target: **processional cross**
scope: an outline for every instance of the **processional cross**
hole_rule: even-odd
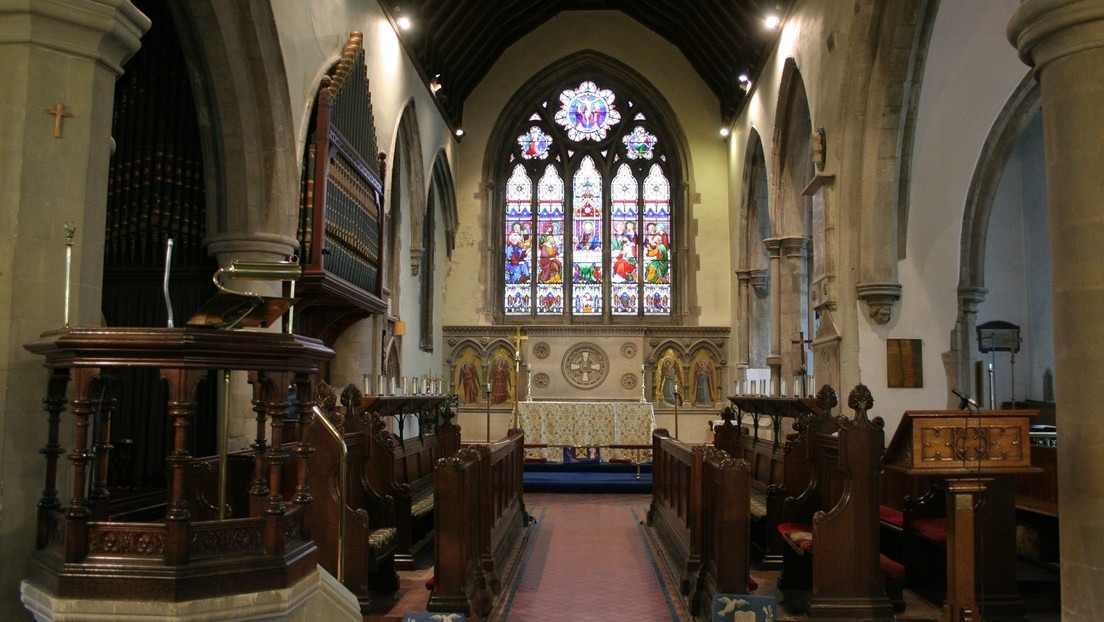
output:
[[[803,384],[801,392],[803,397],[808,395],[808,387],[804,385],[808,379],[808,372],[806,352],[808,345],[812,343],[813,339],[805,339],[803,331],[799,331],[798,338],[790,341],[798,348],[801,355],[801,365],[795,374],[801,376],[801,381]]]
[[[518,428],[518,413],[520,370],[521,355],[520,348],[521,342],[529,339],[529,336],[521,334],[521,325],[515,327],[514,345],[515,345],[514,359],[515,365],[515,381],[513,414],[514,420],[514,428]]]

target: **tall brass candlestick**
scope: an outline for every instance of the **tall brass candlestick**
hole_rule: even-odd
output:
[[[641,392],[640,403],[647,403],[646,395],[645,380],[646,380],[645,373],[645,367],[643,364],[641,367]]]
[[[64,328],[70,328],[70,305],[71,273],[72,255],[73,239],[75,235],[76,229],[75,223],[69,222],[64,223],[64,228],[66,239],[65,289],[64,300]]]
[[[527,402],[532,402],[532,389],[531,391],[532,383],[532,375],[531,364],[526,364],[527,378]]]

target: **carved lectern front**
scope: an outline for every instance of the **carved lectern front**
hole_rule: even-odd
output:
[[[975,580],[975,509],[989,482],[998,476],[1035,472],[1030,455],[1030,418],[1038,413],[1030,410],[977,411],[906,411],[885,455],[885,466],[913,475],[941,476],[946,478],[948,518],[947,559],[947,595],[943,616],[945,622],[979,621]]]

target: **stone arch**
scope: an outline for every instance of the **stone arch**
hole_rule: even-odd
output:
[[[395,152],[392,161],[393,170],[396,175],[402,175],[403,187],[407,196],[410,244],[410,275],[419,276],[422,265],[422,257],[426,250],[427,242],[423,226],[427,208],[427,196],[419,126],[414,102],[412,98],[403,109],[397,130],[395,144]]]
[[[771,320],[769,302],[769,254],[764,241],[773,237],[773,223],[770,212],[768,175],[761,135],[753,128],[748,139],[743,170],[743,187],[746,191],[741,199],[739,224],[743,228],[737,276],[739,290],[737,307],[733,325],[738,327],[736,332],[738,367],[765,367],[768,353]]]
[[[421,296],[420,319],[420,346],[423,351],[433,351],[435,332],[434,316],[436,311],[437,287],[439,274],[435,267],[438,259],[437,250],[443,243],[449,259],[455,246],[455,239],[458,221],[455,192],[445,153],[442,151],[437,154],[432,165],[429,190],[427,195],[425,215],[422,227],[425,251],[421,259],[425,269],[419,273]],[[444,240],[437,240],[438,220],[444,224]]]
[[[786,59],[783,71],[773,140],[771,170],[774,199],[770,212],[774,236],[763,241],[770,255],[769,295],[771,304],[770,351],[766,361],[774,377],[789,378],[803,365],[803,357],[797,356],[788,343],[798,334],[813,335],[814,321],[809,298],[810,280],[812,273],[811,230],[812,200],[804,191],[809,181],[816,175],[813,155],[811,114],[803,78],[794,60]]]
[[[197,0],[185,3],[171,3],[190,71],[200,76],[194,80],[203,152],[213,156],[204,158],[208,212],[208,248],[213,254],[250,252],[284,258],[298,247],[295,239],[299,174],[294,119],[274,17],[269,3],[252,3],[246,6],[226,0]]]
[[[958,311],[956,323],[951,335],[950,352],[944,357],[949,386],[967,387],[972,385],[971,373],[978,308],[988,293],[985,283],[985,264],[987,236],[998,185],[1010,157],[1026,127],[1041,110],[1041,95],[1037,82],[1029,72],[1023,78],[1008,100],[995,121],[984,143],[968,189],[964,209],[960,245],[960,272],[958,288]]]

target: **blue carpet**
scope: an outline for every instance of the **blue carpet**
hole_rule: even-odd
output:
[[[524,492],[567,493],[651,493],[652,481],[651,464],[639,464],[639,479],[637,479],[638,467],[632,464],[604,463],[526,463],[524,469]]]

